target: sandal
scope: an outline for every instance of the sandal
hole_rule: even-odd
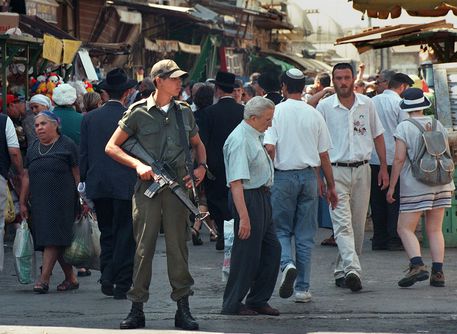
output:
[[[48,293],[49,288],[49,284],[45,282],[40,282],[34,285],[36,286],[33,287],[33,291],[39,294],[44,294]]]
[[[85,268],[79,268],[77,274],[78,277],[84,277],[91,276],[91,271],[89,269]]]
[[[78,282],[74,283],[70,282],[71,281],[64,280],[62,283],[57,286],[57,291],[64,292],[64,291],[75,290],[79,288],[79,284]]]
[[[191,227],[192,231],[192,242],[194,246],[198,246],[203,245],[203,242],[200,236],[199,230],[198,232],[194,227]]]

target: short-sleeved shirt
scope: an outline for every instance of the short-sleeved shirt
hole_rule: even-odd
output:
[[[406,158],[400,176],[400,196],[418,196],[431,193],[435,193],[443,191],[455,190],[454,182],[449,183],[451,184],[433,186],[427,185],[419,181],[413,176],[410,162],[408,158]],[[415,125],[407,121],[402,121],[397,127],[394,133],[395,138],[404,142],[407,149],[407,156],[413,159],[417,156],[421,143],[420,136],[422,135]],[[432,118],[430,116],[414,117],[422,126],[432,122]],[[447,132],[443,125],[437,120],[437,130],[443,132],[447,137]]]
[[[384,129],[375,109],[374,105],[370,98],[361,94],[355,93],[355,100],[351,109],[346,108],[339,100],[337,94],[331,96],[320,101],[316,109],[323,115],[330,133],[333,147],[329,152],[331,162],[356,162],[370,159],[373,148],[373,139],[384,133]]]
[[[390,89],[386,89],[382,94],[377,95],[372,98],[374,104],[378,115],[385,130],[384,134],[384,138],[386,150],[386,160],[388,165],[392,165],[395,152],[395,141],[393,133],[400,122],[409,117],[407,112],[400,108],[401,97],[394,91]],[[381,165],[376,150],[373,150],[370,162],[370,164]]]
[[[180,105],[176,102],[172,101],[167,112],[160,109],[156,104],[153,95],[132,105],[124,114],[119,123],[119,127],[130,136],[135,136],[140,143],[153,158],[163,163],[167,163],[172,167],[181,170],[185,168],[185,151],[180,142],[179,130],[176,115],[178,112],[182,113],[184,126],[189,143],[190,138],[196,135],[198,131],[191,109]]]
[[[6,123],[5,132],[7,147],[10,148],[20,148],[19,144],[18,139],[14,125],[10,118],[8,116]]]
[[[227,139],[223,147],[224,160],[226,173],[227,185],[229,188],[231,182],[241,180],[243,184],[243,189],[255,189],[264,186],[270,187],[273,183],[273,178],[274,170],[273,163],[270,158],[263,145],[263,134],[244,121],[242,121],[233,131]]]
[[[290,170],[303,169],[309,167],[318,167],[321,163],[319,154],[328,151],[331,147],[331,141],[329,132],[322,115],[312,107],[303,101],[289,99],[284,102],[278,104],[275,108],[272,125],[265,133],[264,144],[268,144],[275,145],[276,149],[274,164],[276,169],[283,170]]]

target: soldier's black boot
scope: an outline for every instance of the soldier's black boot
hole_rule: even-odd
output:
[[[176,312],[175,317],[175,327],[177,327],[186,330],[198,330],[199,326],[195,319],[192,316],[190,312],[188,296],[186,296],[177,301],[177,305],[178,309]]]
[[[144,328],[145,326],[145,316],[143,310],[143,303],[139,302],[134,302],[133,301],[131,310],[126,319],[123,320],[120,324],[120,329],[131,329]]]

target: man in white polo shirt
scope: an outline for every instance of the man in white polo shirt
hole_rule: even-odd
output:
[[[339,251],[334,274],[335,284],[339,287],[347,287],[354,291],[358,291],[362,289],[361,277],[362,271],[358,257],[361,253],[364,236],[364,231],[370,195],[371,171],[368,162],[370,158],[374,143],[380,162],[380,171],[378,175],[378,185],[383,189],[387,188],[389,182],[387,170],[385,145],[383,135],[384,129],[370,98],[353,92],[355,78],[352,66],[347,63],[340,63],[334,66],[332,73],[332,78],[336,94],[321,101],[317,107],[325,119],[331,135],[333,147],[329,152],[339,200],[337,207],[331,213],[335,236]]]
[[[317,225],[317,214],[319,197],[318,184],[319,169],[321,165],[327,182],[327,197],[334,208],[338,202],[328,152],[331,146],[330,136],[327,127],[323,118],[316,110],[301,99],[301,95],[305,85],[305,77],[302,71],[294,68],[285,72],[282,76],[283,93],[287,100],[277,105],[275,111],[272,125],[266,132],[264,143],[268,152],[274,161],[275,171],[275,180],[272,190],[272,206],[273,220],[276,225],[277,235],[282,247],[281,262],[281,268],[283,275],[279,291],[280,298],[288,298],[295,292],[295,302],[307,302],[311,300],[310,285],[311,257]],[[292,253],[292,236],[295,236],[295,254]]]
[[[7,184],[8,174],[11,164],[13,165],[19,178],[21,179],[23,175],[23,169],[22,158],[19,143],[13,123],[9,117],[1,113],[0,114],[0,273],[3,269],[4,253],[4,247],[3,243],[4,235],[4,228],[5,220],[4,213],[7,202]],[[0,97],[0,104],[2,100]]]

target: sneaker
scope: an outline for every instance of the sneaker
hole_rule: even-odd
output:
[[[344,277],[340,277],[340,278],[335,279],[335,285],[340,288],[347,288],[346,284],[345,283],[345,279]]]
[[[444,273],[442,272],[433,272],[432,270],[432,273],[430,277],[430,285],[436,287],[443,287],[445,286],[445,282]]]
[[[407,273],[404,278],[403,278],[397,283],[401,287],[407,287],[411,286],[417,282],[427,280],[429,277],[429,273],[425,265],[412,265],[410,264],[408,270],[407,268]]]
[[[362,284],[360,278],[354,273],[350,273],[346,275],[345,280],[345,284],[352,292],[356,292],[361,290],[362,288]]]
[[[283,272],[282,278],[279,290],[279,296],[282,298],[287,298],[291,297],[294,291],[294,285],[297,275],[297,270],[294,264],[293,263],[289,263],[285,268]]]
[[[304,291],[299,291],[295,292],[295,303],[305,303],[310,302],[312,298],[312,294],[308,290]]]

